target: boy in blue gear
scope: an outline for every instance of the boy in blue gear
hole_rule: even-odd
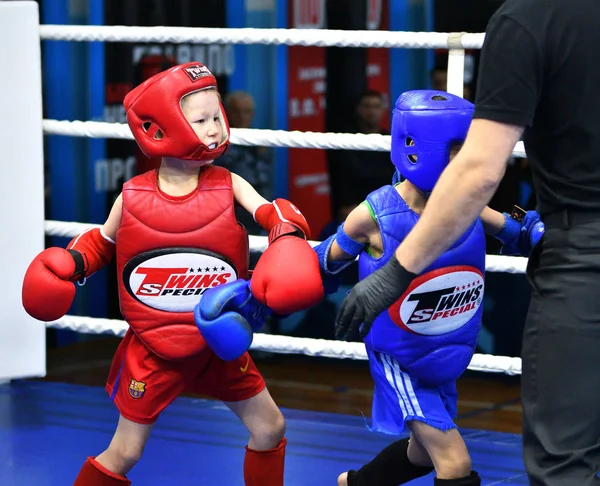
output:
[[[338,486],[398,486],[436,470],[435,486],[477,486],[481,484],[480,476],[472,468],[470,454],[454,422],[457,403],[456,380],[466,369],[474,353],[482,319],[486,249],[485,233],[492,234],[504,243],[502,253],[527,256],[544,230],[537,214],[532,210],[519,220],[486,207],[479,218],[451,248],[415,279],[404,295],[376,318],[369,329],[361,328],[375,385],[372,412],[372,430],[392,434],[402,434],[408,427],[411,437],[392,443],[360,469],[341,474],[338,479]],[[397,100],[393,116],[391,159],[405,181],[375,190],[351,213],[335,234],[316,247],[326,291],[334,292],[339,285],[339,273],[359,256],[359,279],[363,279],[388,262],[394,251],[416,223],[438,178],[464,142],[473,114],[473,103],[443,91],[420,90],[403,93]]]

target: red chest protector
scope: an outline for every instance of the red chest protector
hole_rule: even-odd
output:
[[[230,171],[219,167],[207,166],[201,170],[197,190],[183,198],[170,197],[158,190],[158,171],[151,171],[133,178],[124,184],[122,195],[122,218],[116,237],[117,266],[121,313],[132,329],[153,352],[166,359],[177,360],[198,354],[207,347],[194,322],[193,311],[203,292],[209,288],[240,278],[248,278],[249,249],[247,231],[237,223],[234,211],[234,201]]]

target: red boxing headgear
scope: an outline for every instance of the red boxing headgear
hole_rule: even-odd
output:
[[[229,146],[230,131],[224,108],[220,102],[221,115],[224,138],[216,148],[210,149],[200,140],[184,115],[181,106],[181,100],[185,95],[209,88],[217,88],[216,79],[206,66],[193,62],[175,66],[151,77],[129,92],[124,99],[127,122],[140,149],[149,157],[170,157],[187,160],[199,160],[214,159],[222,155]]]

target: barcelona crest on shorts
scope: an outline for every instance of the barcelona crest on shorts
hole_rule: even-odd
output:
[[[137,381],[133,379],[131,379],[129,387],[129,393],[131,397],[135,399],[139,399],[143,397],[145,392],[146,383],[145,382]]]

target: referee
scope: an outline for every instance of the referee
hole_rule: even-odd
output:
[[[336,321],[336,335],[345,335],[362,325],[363,336],[375,317],[403,294],[413,278],[437,259],[475,220],[497,189],[514,146],[522,136],[531,166],[539,212],[547,230],[531,254],[527,271],[532,288],[532,298],[524,332],[522,382],[524,459],[531,486],[574,486],[599,485],[600,455],[600,54],[600,0],[506,0],[492,17],[488,25],[480,62],[475,114],[464,147],[441,176],[420,219],[387,264],[354,287],[346,299]]]

